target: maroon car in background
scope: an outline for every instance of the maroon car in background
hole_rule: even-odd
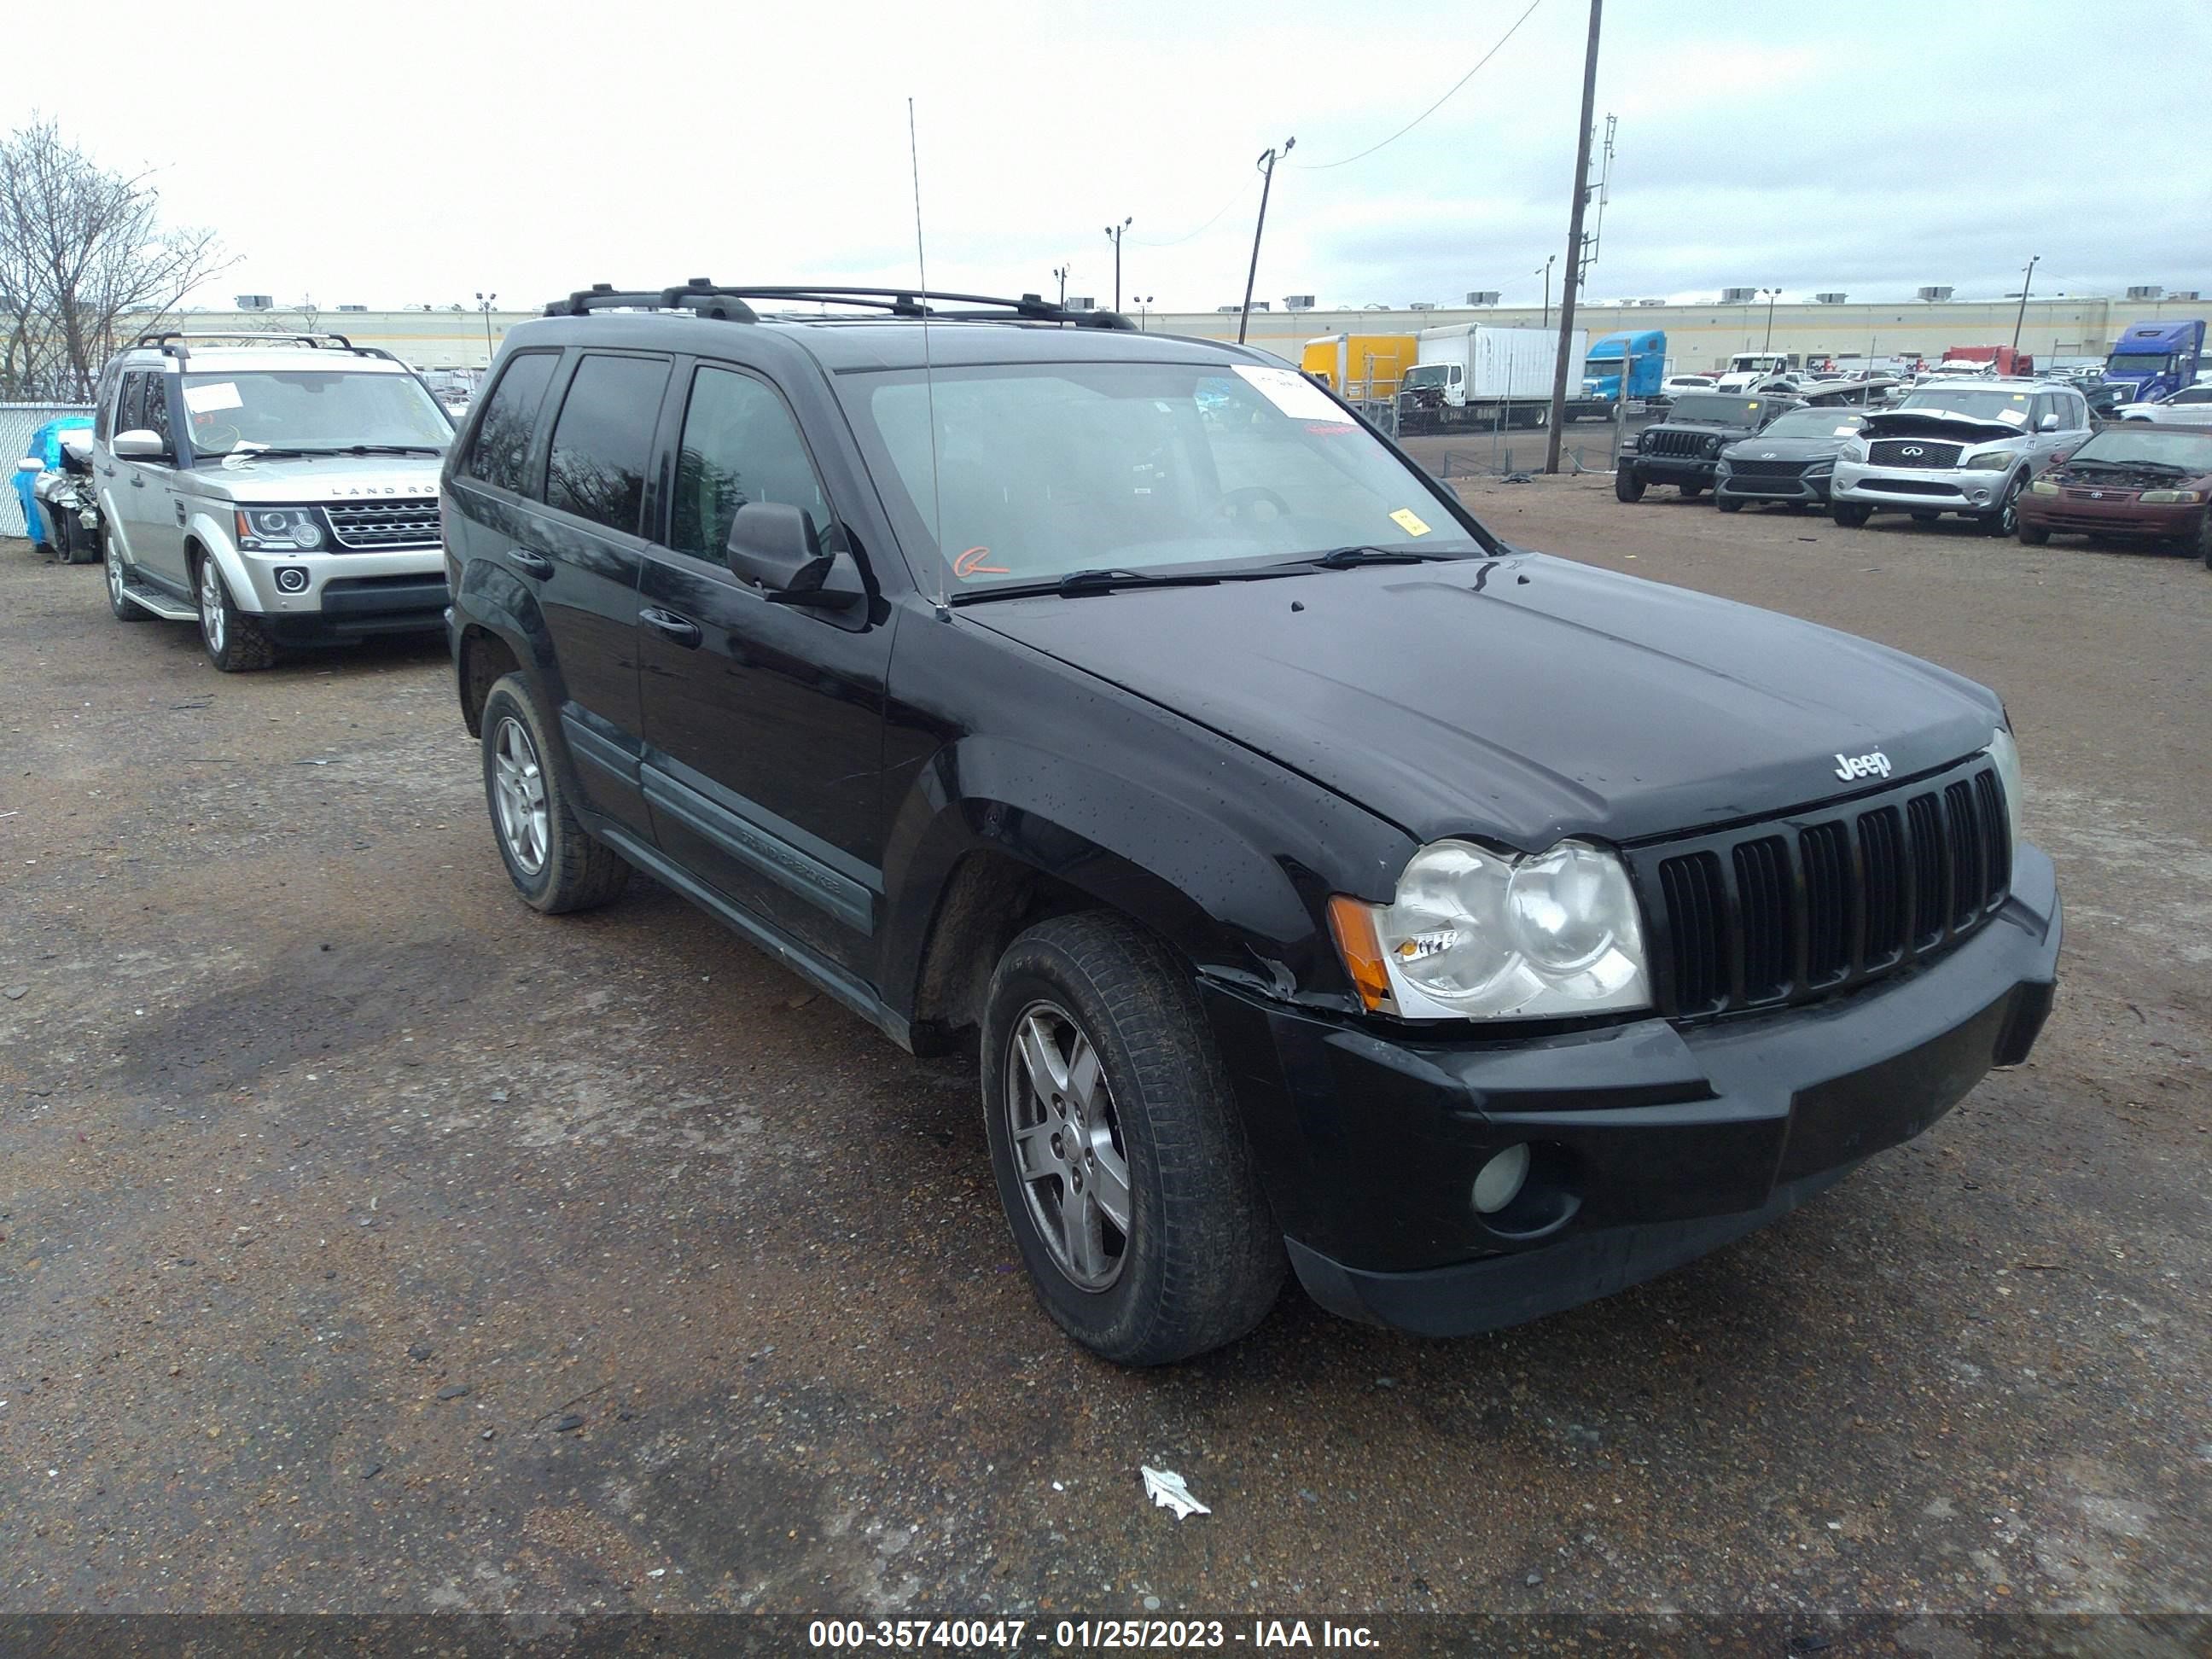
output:
[[[2018,501],[2018,538],[2024,544],[2040,546],[2056,533],[2172,541],[2212,562],[2212,428],[2127,422],[2104,427],[2058,464],[2032,482]]]

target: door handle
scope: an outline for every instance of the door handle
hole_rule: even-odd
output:
[[[553,562],[544,555],[526,548],[516,547],[508,550],[507,556],[509,562],[526,575],[541,580],[550,577],[554,568]]]
[[[656,607],[650,607],[640,612],[640,620],[651,629],[673,642],[686,648],[696,648],[702,642],[702,633],[697,624],[678,614]]]

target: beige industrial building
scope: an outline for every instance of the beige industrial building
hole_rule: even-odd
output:
[[[2019,309],[2017,301],[1806,303],[1704,305],[1595,303],[1579,309],[1577,320],[1593,339],[1616,329],[1662,329],[1667,332],[1671,369],[1680,373],[1723,367],[1733,352],[1770,349],[1807,356],[1940,357],[1948,347],[2010,344]],[[189,330],[337,330],[359,343],[383,346],[422,369],[482,368],[504,331],[536,313],[439,310],[303,312],[280,308],[263,311],[195,311],[181,320]],[[2139,321],[2180,319],[2211,314],[2205,302],[2177,294],[2154,300],[2069,296],[2029,300],[2018,343],[2039,359],[2101,358],[2125,326]],[[1423,328],[1473,323],[1535,329],[1547,320],[1537,307],[1327,310],[1285,310],[1278,300],[1251,316],[1248,340],[1295,362],[1308,339],[1339,332],[1410,333]],[[1151,311],[1139,319],[1151,331],[1228,339],[1236,337],[1236,313]]]

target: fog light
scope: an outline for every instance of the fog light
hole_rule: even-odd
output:
[[[304,567],[279,567],[275,574],[276,586],[283,592],[293,593],[304,592],[309,586],[309,573]]]
[[[1978,503],[1986,503],[1990,498],[1990,493],[1987,489],[1977,489],[1972,493],[1972,499]]]
[[[1530,1160],[1528,1145],[1521,1142],[1493,1156],[1480,1170],[1471,1188],[1473,1206],[1480,1214],[1492,1215],[1506,1207],[1520,1193],[1527,1180]]]

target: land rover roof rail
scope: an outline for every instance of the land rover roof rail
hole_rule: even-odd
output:
[[[602,283],[545,306],[546,316],[581,316],[603,309],[645,308],[692,311],[702,316],[741,322],[758,322],[761,317],[748,301],[777,301],[799,305],[848,306],[904,318],[951,321],[1009,321],[1051,323],[1133,331],[1135,325],[1121,313],[1107,311],[1072,311],[1030,294],[1013,298],[926,289],[821,286],[719,286],[708,278],[693,278],[683,285],[656,290],[620,290]]]
[[[139,335],[131,349],[155,349],[181,362],[190,357],[191,343],[242,342],[263,345],[272,344],[297,345],[391,362],[413,372],[410,365],[385,348],[355,344],[346,335],[332,332],[268,332],[252,331],[222,331],[192,332],[173,331]]]

